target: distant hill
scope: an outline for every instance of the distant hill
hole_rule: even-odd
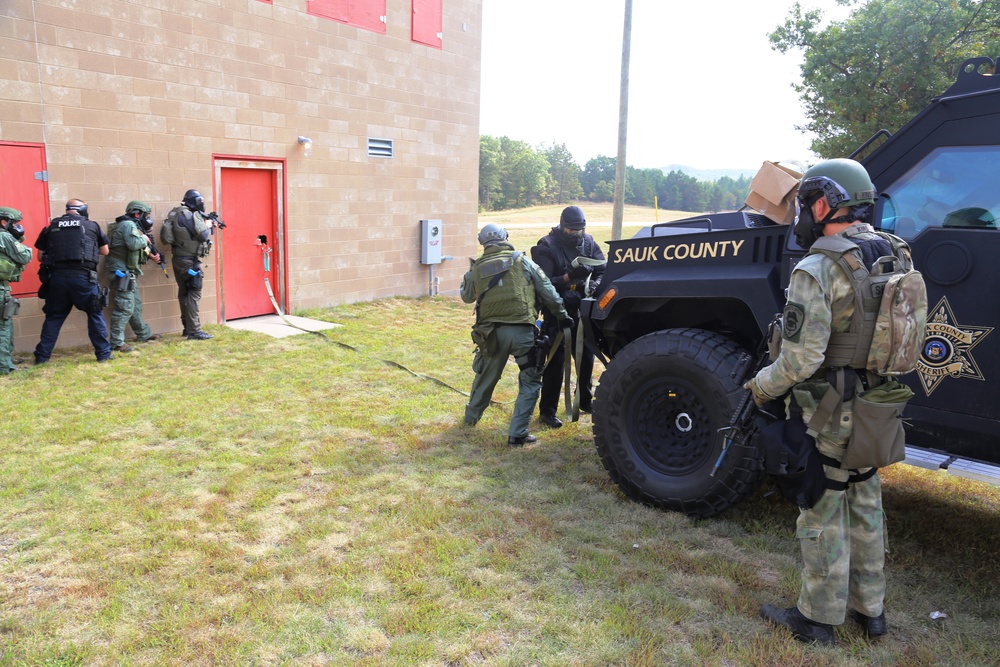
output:
[[[665,174],[675,171],[679,171],[695,178],[700,181],[706,181],[713,182],[724,176],[737,179],[742,175],[751,178],[755,175],[760,167],[760,165],[744,169],[699,169],[677,164],[671,164],[661,168]]]

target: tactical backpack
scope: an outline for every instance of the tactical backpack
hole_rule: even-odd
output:
[[[809,253],[822,253],[837,262],[851,281],[855,296],[854,315],[848,332],[831,334],[825,366],[866,369],[882,376],[895,376],[915,371],[925,334],[927,311],[927,294],[922,275],[913,268],[908,245],[902,239],[890,234],[874,232],[891,245],[893,254],[878,258],[870,270],[850,251],[858,247],[855,243],[841,236],[822,237],[813,244]]]

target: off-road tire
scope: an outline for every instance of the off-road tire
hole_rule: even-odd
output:
[[[593,430],[597,451],[612,480],[632,499],[660,508],[680,511],[694,517],[712,517],[743,499],[758,487],[764,473],[756,445],[732,446],[716,476],[709,476],[722,450],[723,436],[718,430],[726,425],[744,393],[740,385],[741,378],[731,377],[745,351],[722,335],[698,329],[674,329],[649,334],[634,341],[618,353],[602,375],[593,404]]]

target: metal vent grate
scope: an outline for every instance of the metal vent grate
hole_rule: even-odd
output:
[[[368,156],[370,157],[393,158],[393,140],[368,137]]]

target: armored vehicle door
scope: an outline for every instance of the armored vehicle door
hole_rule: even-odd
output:
[[[1000,431],[1000,331],[993,331],[1000,323],[1000,222],[1000,145],[978,146],[937,146],[891,184],[880,187],[881,199],[878,209],[879,226],[909,241],[916,267],[924,276],[928,292],[928,319],[927,336],[917,372],[905,377],[915,394],[907,414],[915,422],[908,439],[915,445],[945,450],[953,454],[998,461],[1000,447],[989,443]]]

